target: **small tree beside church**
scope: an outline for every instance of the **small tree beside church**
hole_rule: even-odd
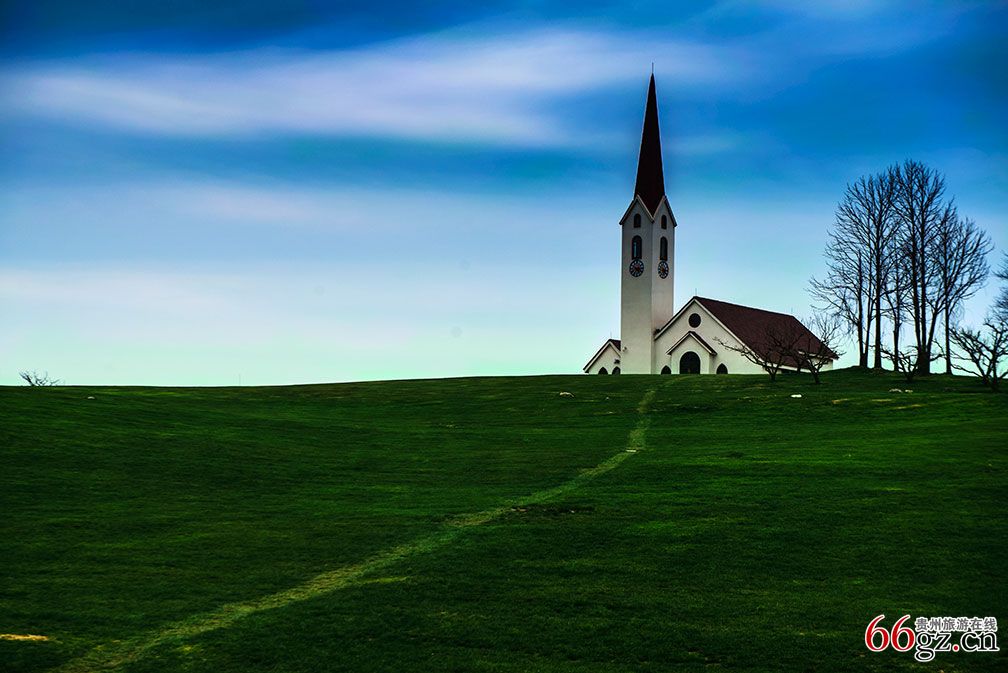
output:
[[[761,338],[758,343],[749,344],[745,343],[733,343],[729,341],[718,339],[718,343],[725,348],[741,355],[750,362],[762,368],[770,377],[771,382],[775,382],[778,374],[787,366],[798,364],[794,357],[804,335],[803,331],[796,329],[791,325],[768,324],[761,332]]]
[[[843,323],[837,316],[822,312],[818,312],[805,321],[812,332],[818,336],[818,342],[806,338],[797,342],[797,348],[792,352],[793,357],[798,364],[798,370],[805,369],[811,373],[816,384],[820,384],[820,372],[824,367],[843,354],[839,349],[839,342],[843,335]]]
[[[775,382],[778,374],[783,367],[783,356],[781,351],[758,352],[744,344],[739,345],[730,343],[719,339],[718,343],[726,349],[737,353],[741,355],[748,361],[762,368],[770,377],[771,382]]]
[[[770,376],[771,382],[775,382],[778,374],[783,370],[807,371],[811,373],[816,384],[820,384],[820,371],[841,355],[835,347],[843,331],[843,323],[837,316],[820,312],[807,321],[811,331],[800,321],[794,319],[769,323],[760,331],[760,338],[750,343],[735,343],[721,339],[716,340],[722,347],[743,356],[748,361],[759,366]]]

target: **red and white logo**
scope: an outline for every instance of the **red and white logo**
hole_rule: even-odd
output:
[[[914,651],[914,658],[921,662],[931,661],[937,652],[998,652],[997,641],[997,620],[993,617],[954,618],[948,617],[928,618],[920,617],[915,620],[913,629],[904,625],[911,616],[907,614],[896,620],[888,630],[880,624],[886,615],[879,615],[869,622],[864,638],[866,647],[872,652],[880,652],[890,648],[898,652]],[[954,637],[956,632],[961,632],[958,638]]]

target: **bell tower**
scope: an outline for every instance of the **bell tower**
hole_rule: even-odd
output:
[[[657,358],[654,349],[654,335],[673,315],[674,237],[676,224],[665,193],[655,80],[652,72],[648,89],[634,195],[633,199],[621,221],[621,372],[625,374],[656,374]]]

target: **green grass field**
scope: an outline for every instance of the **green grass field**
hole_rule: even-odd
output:
[[[46,636],[47,640],[0,640],[0,670],[245,671],[712,671],[1004,671],[1008,655],[946,653],[928,664],[915,663],[911,653],[868,653],[862,640],[873,616],[969,616],[1008,618],[1008,518],[1008,395],[989,394],[969,379],[938,377],[912,383],[913,394],[888,393],[907,384],[896,377],[845,371],[827,374],[818,388],[803,376],[770,384],[765,377],[552,377],[490,378],[257,388],[0,388],[0,563],[0,634]]]

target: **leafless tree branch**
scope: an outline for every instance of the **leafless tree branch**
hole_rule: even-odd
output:
[[[978,376],[983,384],[996,391],[1000,388],[1000,381],[1008,375],[1008,368],[1001,367],[1008,354],[1008,322],[991,315],[980,329],[957,328],[952,331],[951,340],[959,352],[954,356],[953,369]]]
[[[791,356],[798,364],[799,370],[805,368],[811,373],[816,384],[820,384],[820,371],[836,357],[843,355],[839,348],[839,343],[844,332],[844,326],[842,320],[835,315],[822,312],[816,312],[809,318],[802,321],[812,333],[818,337],[818,341],[811,340],[806,333],[795,342]]]
[[[27,370],[19,372],[20,377],[30,386],[37,387],[44,387],[61,385],[62,381],[51,377],[48,372],[41,374],[34,370],[30,371]]]

